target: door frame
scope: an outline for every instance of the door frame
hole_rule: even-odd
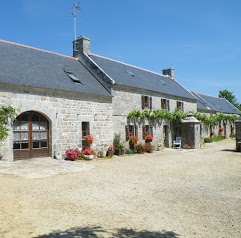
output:
[[[26,111],[19,114],[17,118],[22,116],[27,113],[28,119],[28,129],[22,131],[28,132],[28,148],[24,149],[14,149],[13,147],[13,154],[14,160],[25,159],[27,159],[39,157],[48,157],[50,154],[50,127],[50,122],[48,118],[46,116],[39,112],[35,111]],[[41,131],[43,132],[47,132],[47,147],[38,148],[34,148],[33,146],[33,142],[34,140],[32,136],[33,134],[32,124],[33,120],[32,119],[33,115],[37,115],[43,121],[47,123],[47,126],[46,130]],[[13,127],[13,134],[14,132],[15,131],[19,131],[21,135],[22,130],[16,130]],[[37,139],[35,140],[39,142],[40,144],[41,142],[41,136]],[[41,132],[40,127],[36,132],[42,133]],[[19,144],[21,144],[21,139],[20,137]],[[14,142],[16,140],[13,140],[13,144]]]

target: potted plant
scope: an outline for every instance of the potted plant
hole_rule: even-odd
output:
[[[93,135],[89,134],[89,135],[84,136],[84,140],[83,141],[85,146],[89,147],[92,143],[93,143],[94,139]]]
[[[115,151],[115,147],[111,144],[112,145],[109,145],[107,152],[107,156],[113,157],[111,156],[113,156]]]
[[[154,137],[150,134],[146,134],[145,138],[145,142],[148,143],[152,142],[153,138]]]
[[[151,143],[145,143],[147,144],[143,145],[143,150],[148,153],[152,153],[153,151],[153,145],[152,147]]]
[[[115,155],[120,155],[118,156],[123,155],[124,155],[124,147],[122,143],[121,142],[120,134],[115,134],[114,141],[113,139],[113,144],[115,148]]]
[[[91,160],[95,158],[95,154],[96,154],[94,150],[87,148],[85,149],[83,149],[81,153],[82,157],[85,159]]]
[[[138,136],[130,136],[129,139],[129,145],[130,149],[134,150],[134,146],[137,142],[138,140]]]
[[[73,161],[76,160],[78,157],[79,159],[80,153],[80,152],[78,148],[74,149],[71,148],[67,149],[66,148],[65,155],[66,153],[66,158],[64,159]]]
[[[157,144],[157,150],[160,151],[161,150],[161,146],[162,146],[160,142],[158,143]]]
[[[139,154],[144,152],[143,147],[143,145],[139,142],[140,143],[135,144],[134,149],[135,147],[135,151]]]
[[[225,130],[223,129],[225,128],[221,127],[220,126],[218,135],[221,137],[222,137],[222,132]]]
[[[106,157],[108,149],[108,147],[109,146],[105,145],[101,148],[100,153],[100,157],[104,158],[105,157]]]
[[[224,127],[220,127],[222,128],[219,128],[219,132],[223,132],[224,131]]]

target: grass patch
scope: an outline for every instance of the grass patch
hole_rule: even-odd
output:
[[[223,140],[222,136],[214,135],[212,138],[213,141],[216,142]]]

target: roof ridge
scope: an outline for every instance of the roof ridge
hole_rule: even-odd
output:
[[[210,95],[200,93],[196,93],[204,96],[206,96],[211,97],[219,99],[223,99],[222,98]]]
[[[203,94],[200,94],[196,92],[192,92],[197,95],[200,99],[203,100],[206,104],[209,105],[213,110],[217,111],[214,107],[202,97],[200,95],[203,95]],[[204,95],[205,96],[205,95]],[[207,96],[207,95],[206,96]],[[205,106],[206,106],[206,105]]]
[[[42,52],[48,53],[56,55],[63,57],[68,58],[75,60],[79,60],[77,58],[70,56],[68,56],[58,53],[46,50],[45,50],[38,48],[26,45],[14,42],[3,40],[0,39],[0,43],[1,42],[14,45],[27,48],[35,50]]]
[[[170,78],[169,76],[158,73],[150,70],[146,69],[133,65],[120,61],[113,59],[103,56],[102,56],[95,54],[91,53],[91,55],[105,59],[118,63],[124,64],[124,65],[132,67],[138,69],[151,73],[161,76],[168,78]]]

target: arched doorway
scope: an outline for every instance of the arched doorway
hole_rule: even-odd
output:
[[[29,111],[21,114],[16,118],[13,124],[13,149],[14,159],[23,159],[27,158],[40,157],[49,156],[49,123],[47,119],[42,115],[36,112]]]

